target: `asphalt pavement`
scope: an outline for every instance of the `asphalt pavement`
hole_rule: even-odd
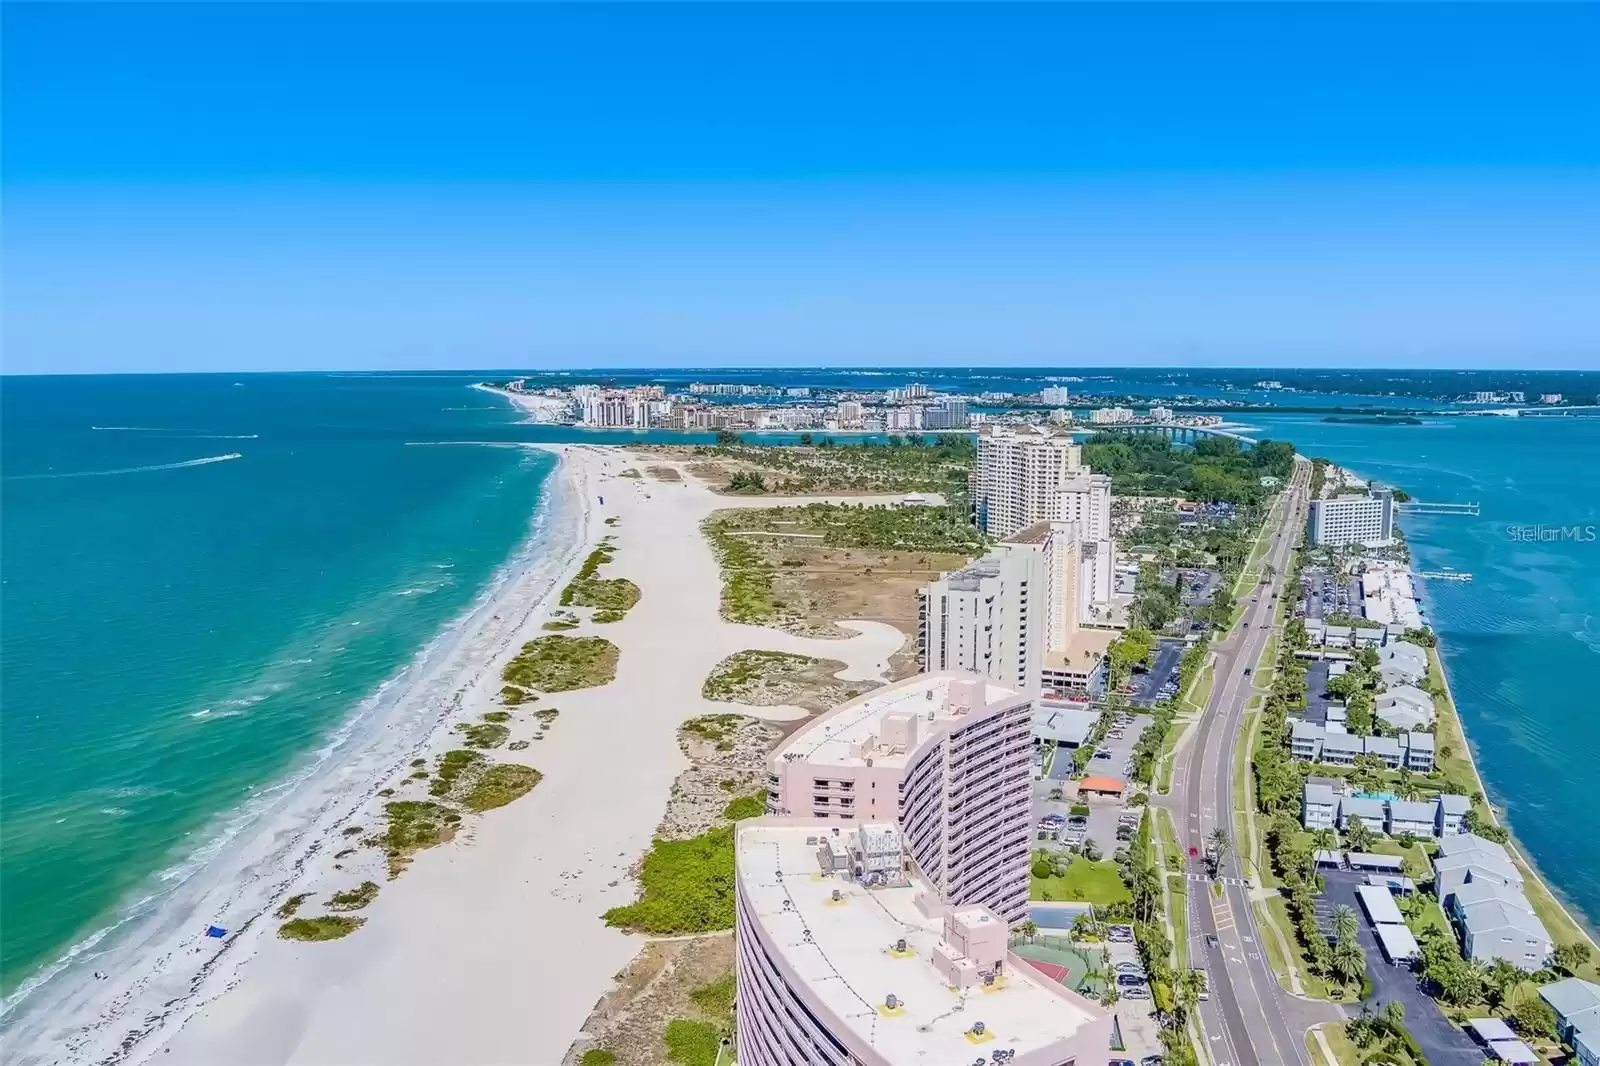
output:
[[[1282,990],[1265,957],[1250,900],[1249,884],[1234,850],[1228,850],[1219,869],[1220,892],[1207,883],[1192,883],[1189,898],[1190,959],[1208,970],[1213,995],[1199,1011],[1211,1060],[1218,1066],[1311,1066],[1303,1035],[1311,1024],[1345,1017],[1339,1006],[1294,997]],[[1220,826],[1233,839],[1232,767],[1237,736],[1251,691],[1251,680],[1243,671],[1257,665],[1274,623],[1273,591],[1281,591],[1298,529],[1303,525],[1310,463],[1299,461],[1290,487],[1272,515],[1278,526],[1266,558],[1273,566],[1272,582],[1240,590],[1245,610],[1240,626],[1215,643],[1215,681],[1208,707],[1177,757],[1172,794],[1163,802],[1173,811],[1181,846],[1202,852],[1212,828]],[[1203,861],[1188,859],[1191,874],[1204,875]]]

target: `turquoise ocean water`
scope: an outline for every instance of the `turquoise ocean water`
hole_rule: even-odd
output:
[[[553,456],[516,448],[418,446],[415,442],[519,437],[514,410],[496,397],[468,390],[469,376],[277,376],[201,377],[7,379],[3,389],[3,709],[0,714],[1,927],[6,988],[109,920],[133,897],[157,906],[163,887],[180,879],[222,813],[238,809],[290,771],[370,694],[467,606],[525,537]]]
[[[528,537],[553,459],[523,449],[437,446],[444,441],[619,440],[618,436],[524,426],[500,399],[468,389],[474,374],[425,374],[41,379],[6,379],[1,394],[4,523],[0,543],[0,695],[0,931],[0,962],[8,991],[81,939],[126,915],[159,907],[162,892],[190,872],[229,816],[295,771],[372,693],[468,608]],[[1482,501],[1483,517],[1406,520],[1420,566],[1474,571],[1473,585],[1437,583],[1426,589],[1451,678],[1493,800],[1508,807],[1516,833],[1560,890],[1591,915],[1600,915],[1600,836],[1587,829],[1588,786],[1600,761],[1600,725],[1587,708],[1600,671],[1600,543],[1517,544],[1505,526],[1600,523],[1600,423],[1433,419],[1423,427],[1354,427],[1289,416],[1249,419],[1268,433],[1429,498]]]
[[[1600,920],[1600,836],[1588,817],[1600,777],[1600,717],[1595,710],[1600,677],[1600,436],[1600,420],[1561,418],[1512,419],[1487,417],[1427,418],[1422,426],[1330,425],[1310,416],[1243,417],[1272,438],[1292,440],[1305,454],[1326,456],[1359,474],[1398,484],[1418,499],[1481,503],[1481,517],[1409,516],[1401,519],[1418,569],[1466,571],[1473,582],[1424,581],[1422,595],[1441,642],[1446,670],[1490,800],[1509,813],[1511,828],[1549,882],[1595,926]],[[1594,527],[1593,539],[1530,541],[1514,539],[1510,526]]]

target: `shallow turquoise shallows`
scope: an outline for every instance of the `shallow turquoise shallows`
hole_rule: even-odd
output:
[[[5,987],[109,920],[131,893],[160,892],[160,872],[180,869],[214,828],[213,820],[281,777],[467,604],[525,536],[552,456],[513,448],[437,446],[418,442],[517,438],[516,413],[499,398],[469,390],[463,375],[381,376],[275,375],[5,380],[3,388],[3,699],[0,778],[0,907]]]
[[[1265,418],[1252,415],[1244,420],[1274,438],[1293,440],[1303,453],[1328,457],[1364,475],[1392,482],[1422,500],[1481,503],[1480,517],[1414,516],[1401,519],[1419,570],[1471,572],[1473,582],[1423,581],[1423,597],[1440,639],[1450,682],[1490,798],[1509,812],[1511,829],[1558,892],[1584,912],[1591,927],[1600,919],[1600,837],[1591,818],[1600,777],[1600,716],[1595,712],[1600,666],[1600,420],[1568,418],[1429,417],[1422,426],[1327,425],[1313,416]]]

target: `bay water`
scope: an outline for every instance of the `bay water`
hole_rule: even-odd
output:
[[[1400,518],[1417,570],[1470,572],[1473,581],[1418,581],[1461,717],[1490,801],[1508,813],[1510,828],[1547,880],[1592,930],[1600,918],[1600,833],[1588,819],[1600,778],[1600,715],[1596,711],[1600,670],[1600,419],[1569,417],[1424,417],[1422,426],[1331,424],[1312,416],[1251,416],[1240,418],[1267,438],[1291,440],[1303,454],[1326,457],[1358,474],[1399,486],[1418,500],[1480,503],[1480,516],[1412,515]]]

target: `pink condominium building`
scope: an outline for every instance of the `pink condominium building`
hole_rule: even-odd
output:
[[[1029,890],[1031,698],[1017,690],[968,673],[924,674],[880,688],[824,714],[786,740],[769,756],[767,813],[782,816],[898,824],[915,869],[940,897],[956,906],[985,905],[1010,924],[1024,919]]]
[[[1107,1063],[1113,1020],[1099,1005],[1049,980],[1008,950],[1008,924],[987,907],[949,907],[925,881],[906,873],[899,832],[894,825],[766,818],[740,824],[736,831],[736,973],[739,1063],[745,1066],[1092,1066]]]

